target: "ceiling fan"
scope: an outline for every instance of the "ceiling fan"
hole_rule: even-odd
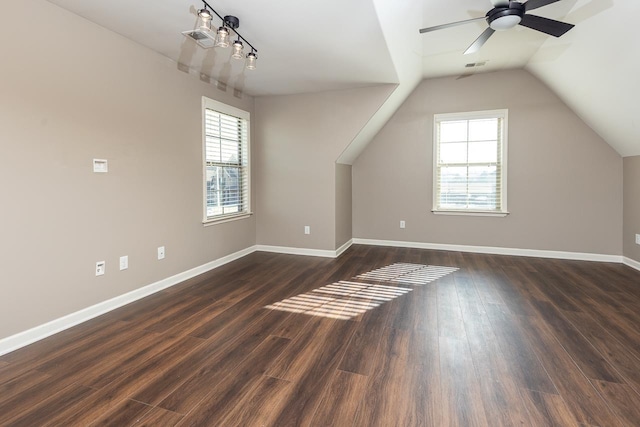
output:
[[[533,15],[527,12],[559,1],[561,0],[529,0],[525,3],[521,3],[516,1],[500,0],[491,0],[494,7],[483,17],[476,18],[420,29],[419,32],[424,33],[452,27],[478,21],[485,19],[489,26],[467,49],[463,54],[469,54],[477,52],[492,35],[496,31],[502,31],[510,29],[519,24],[526,27],[557,37],[561,36],[575,26],[564,22]]]

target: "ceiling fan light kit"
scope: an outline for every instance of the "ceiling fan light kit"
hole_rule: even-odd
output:
[[[487,22],[492,29],[498,31],[504,31],[513,28],[521,22],[525,12],[525,8],[523,4],[516,2],[512,2],[506,7],[497,7],[489,11],[486,15]]]
[[[211,7],[207,2],[203,0],[204,7],[198,10],[198,24],[195,30],[184,31],[182,34],[193,40],[203,48],[207,49],[213,47],[228,48],[231,44],[233,49],[231,57],[235,59],[245,59],[243,42],[252,49],[246,56],[246,68],[250,70],[256,69],[257,53],[257,49],[245,38],[239,34],[238,30],[240,23],[239,18],[231,15],[222,16]],[[222,21],[222,25],[214,32],[211,26],[211,22],[215,14]],[[236,40],[232,44],[230,41],[232,33],[236,35]]]
[[[531,14],[527,12],[559,1],[561,0],[530,0],[524,3],[514,1],[492,0],[493,8],[487,12],[484,18],[476,18],[425,28],[418,30],[421,34],[474,22],[485,19],[489,27],[468,47],[464,54],[469,54],[477,52],[492,35],[496,31],[503,31],[508,30],[518,25],[521,25],[540,32],[557,37],[561,36],[575,26],[575,25]]]

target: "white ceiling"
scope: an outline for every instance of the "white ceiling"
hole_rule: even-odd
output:
[[[197,28],[197,10],[204,4],[197,0],[48,0],[53,3],[187,66],[197,75],[202,73],[251,95],[286,94],[349,88],[387,83],[396,79],[395,70],[379,26],[372,0],[354,0],[346,2],[337,0],[324,0],[319,7],[310,7],[309,3],[285,0],[245,0],[241,1],[213,0],[207,1],[221,16],[232,15],[240,19],[239,33],[258,50],[257,71],[244,70],[244,62],[230,58],[230,49],[203,49],[180,33]],[[219,26],[221,22],[217,18],[212,21],[213,26]],[[352,48],[344,49],[345,40]]]
[[[210,0],[210,4],[222,15],[234,15],[240,18],[240,33],[258,49],[258,69],[253,71],[244,70],[242,61],[231,60],[229,50],[202,49],[180,33],[196,26],[196,10],[203,4],[196,0],[48,0],[55,4],[175,60],[183,71],[187,70],[197,76],[204,74],[217,81],[254,96],[311,92],[396,83],[401,90],[387,101],[387,113],[398,107],[421,77],[457,76],[508,68],[527,68],[546,83],[596,131],[623,156],[640,155],[640,125],[635,116],[636,97],[640,96],[640,56],[638,52],[640,32],[636,31],[635,20],[640,14],[640,2],[633,0],[565,0],[531,11],[535,14],[576,24],[575,28],[559,39],[522,27],[494,34],[478,53],[463,56],[464,51],[488,25],[483,20],[418,36],[418,28],[483,16],[492,6],[490,0],[404,0],[400,2],[385,0],[365,0],[308,2],[288,0]],[[389,114],[385,114],[368,124],[375,131]],[[481,68],[469,69],[465,63],[486,62]],[[414,73],[406,67],[422,69]]]

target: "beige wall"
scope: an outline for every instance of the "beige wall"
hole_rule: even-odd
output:
[[[463,79],[445,78],[426,80],[420,85],[353,165],[353,207],[354,237],[362,238],[434,243],[594,253],[620,255],[622,246],[622,158],[588,127],[545,86],[527,71],[506,71],[472,76]],[[494,109],[509,108],[508,209],[512,214],[504,218],[486,217],[445,216],[432,214],[432,126],[434,114]],[[399,229],[399,220],[406,220],[406,230]]]
[[[640,262],[640,245],[635,244],[635,235],[640,233],[640,156],[624,157],[624,205],[623,250],[624,256]]]
[[[336,164],[335,164],[335,246],[336,250],[352,239],[352,165]]]
[[[335,161],[396,86],[390,85],[375,87],[298,95],[259,97],[255,99],[254,142],[254,180],[256,188],[257,244],[309,249],[332,250],[336,248],[336,228]],[[311,235],[304,235],[304,225],[311,226]]]
[[[255,244],[255,218],[204,228],[201,223],[201,96],[207,96],[252,111],[252,98],[238,99],[177,70],[176,63],[41,0],[3,1],[0,7],[0,50],[2,57],[0,75],[0,182],[2,199],[0,260],[2,275],[0,286],[0,339],[206,263]],[[92,174],[92,158],[109,159],[109,174]],[[95,262],[107,260],[106,276],[95,277]],[[129,270],[118,271],[118,260],[120,255],[129,255]],[[156,261],[156,247],[166,245],[166,260]]]

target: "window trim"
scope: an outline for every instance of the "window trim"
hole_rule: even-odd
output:
[[[252,185],[251,176],[251,124],[249,112],[203,96],[202,99],[201,117],[202,135],[202,157],[201,161],[202,171],[202,176],[201,180],[202,186],[202,225],[209,226],[248,218],[253,214],[251,207],[251,189]],[[247,211],[221,215],[215,218],[207,217],[207,172],[206,149],[206,109],[211,109],[223,114],[246,120],[247,124],[247,139],[246,143],[247,157],[247,171],[246,176],[248,181],[247,186]]]
[[[432,155],[433,153],[432,164],[433,171],[432,176],[432,213],[439,215],[506,217],[509,213],[507,206],[507,198],[508,190],[507,186],[508,138],[508,109],[497,109],[495,110],[489,110],[465,112],[434,114],[433,124]],[[501,181],[501,210],[453,209],[437,209],[438,181],[438,155],[439,143],[437,134],[438,130],[438,122],[447,121],[485,119],[488,118],[503,118],[503,129],[501,141],[502,150],[501,169],[500,179]]]

